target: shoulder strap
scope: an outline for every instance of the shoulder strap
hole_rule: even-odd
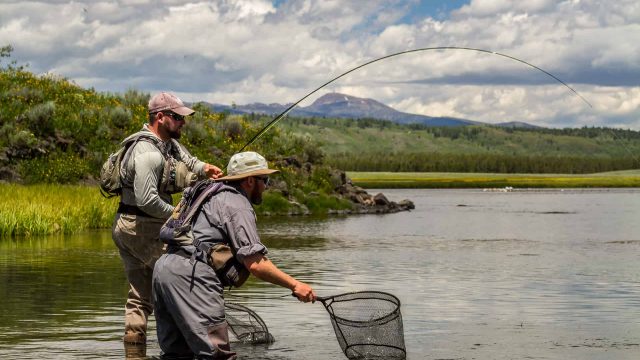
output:
[[[125,149],[125,153],[121,163],[121,167],[126,165],[131,155],[132,150],[139,141],[146,141],[153,144],[158,148],[158,141],[153,135],[141,133],[136,137],[131,139],[124,144]]]
[[[216,182],[214,183],[210,183],[188,206],[188,211],[182,220],[182,224],[190,224],[193,217],[200,208],[203,203],[212,196],[219,192],[224,185],[220,182]]]

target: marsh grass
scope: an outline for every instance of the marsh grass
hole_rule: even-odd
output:
[[[508,174],[486,173],[403,173],[381,172],[348,172],[347,174],[352,180],[354,184],[366,188],[500,188],[504,187],[525,188],[553,188],[608,187],[640,187],[640,170],[630,170],[581,175],[559,174]]]
[[[0,196],[3,200],[0,204],[0,236],[4,237],[57,234],[55,233],[70,234],[89,229],[110,228],[117,208],[118,198],[106,199],[101,196],[97,188],[93,186],[40,184],[34,185],[0,184]]]
[[[117,209],[119,198],[104,199],[96,186],[40,184],[36,185],[24,185],[0,183],[0,195],[3,200],[0,204],[0,237],[11,237],[58,234],[72,234],[91,229],[106,229],[110,228]],[[338,210],[351,208],[350,202],[333,196],[320,193],[305,194],[300,191],[299,197],[303,199],[301,203],[305,205],[311,214],[326,214],[330,210]],[[303,209],[295,206],[278,192],[265,192],[263,204],[255,208],[258,215],[279,215],[300,214],[304,213]],[[180,199],[181,194],[173,194],[174,204]]]

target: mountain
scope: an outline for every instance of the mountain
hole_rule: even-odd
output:
[[[494,125],[501,127],[509,128],[530,129],[541,129],[542,127],[530,124],[523,122],[513,121],[511,122],[504,122],[496,124]]]
[[[315,100],[310,106],[294,108],[289,114],[293,116],[310,117],[325,117],[358,119],[369,118],[392,121],[398,123],[405,124],[416,123],[428,126],[461,126],[483,124],[483,123],[475,121],[450,117],[435,117],[401,112],[375,100],[337,93],[328,93]],[[291,104],[284,105],[275,103],[268,104],[258,103],[254,103],[246,105],[238,105],[233,107],[217,104],[209,105],[212,110],[219,112],[227,111],[231,113],[253,113],[266,114],[275,116],[286,110]],[[536,126],[520,122],[506,122],[496,126],[527,128]]]

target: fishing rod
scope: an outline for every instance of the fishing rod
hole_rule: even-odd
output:
[[[505,54],[493,51],[483,49],[467,47],[447,46],[431,47],[412,49],[391,54],[374,59],[357,66],[337,76],[321,85],[288,107],[269,122],[241,148],[238,152],[242,152],[246,148],[252,144],[270,129],[274,126],[292,110],[296,106],[307,98],[328,85],[349,74],[357,70],[369,65],[383,60],[402,55],[419,52],[441,50],[459,50],[472,51],[500,56],[509,59],[519,62],[535,69],[549,76],[569,89],[591,108],[594,108],[589,102],[574,89],[566,83],[554,75],[539,67],[521,59]]]

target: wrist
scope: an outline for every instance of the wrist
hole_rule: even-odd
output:
[[[289,288],[292,292],[295,291],[296,287],[301,283],[299,281],[295,281],[295,279],[291,284]]]

